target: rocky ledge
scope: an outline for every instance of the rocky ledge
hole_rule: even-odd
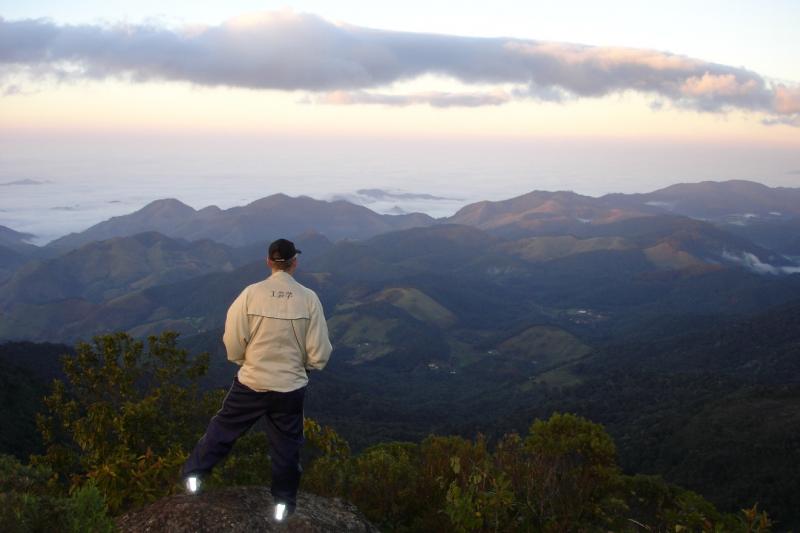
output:
[[[196,495],[178,495],[167,497],[147,506],[127,513],[117,519],[117,526],[121,532],[167,532],[171,533],[252,532],[350,532],[377,533],[378,529],[371,524],[356,507],[338,498],[327,498],[303,492],[299,493],[297,511],[283,523],[276,523],[272,517],[273,502],[269,489],[265,487],[232,487],[207,492]]]

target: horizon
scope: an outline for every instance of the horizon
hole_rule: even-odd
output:
[[[61,237],[86,230],[97,224],[119,216],[131,215],[155,203],[173,201],[197,211],[207,208],[217,208],[224,211],[235,208],[244,207],[268,198],[282,196],[292,199],[306,198],[320,202],[332,203],[341,201],[370,210],[378,214],[389,216],[423,214],[438,220],[449,218],[467,206],[483,202],[501,202],[535,193],[567,193],[589,198],[598,199],[611,195],[652,194],[671,187],[710,184],[720,185],[736,183],[750,184],[777,189],[800,189],[800,187],[773,187],[755,180],[732,179],[728,180],[707,180],[695,182],[676,182],[656,189],[627,192],[610,192],[599,194],[584,194],[568,189],[532,189],[523,193],[494,199],[477,199],[470,201],[458,198],[434,196],[425,191],[410,191],[399,189],[363,189],[320,197],[302,194],[292,195],[281,191],[250,199],[243,199],[243,203],[224,205],[218,203],[190,203],[176,196],[168,196],[152,199],[140,205],[132,205],[119,201],[111,202],[120,205],[113,212],[87,209],[88,217],[74,219],[78,210],[66,209],[51,210],[50,214],[66,214],[63,218],[56,217],[47,224],[40,224],[39,228],[45,230],[38,233],[0,223],[4,227],[29,235],[24,241],[37,246],[44,246]],[[0,182],[0,187],[18,188],[39,187],[53,182],[25,179],[11,182]],[[401,206],[421,208],[408,210]],[[55,226],[62,231],[52,231]],[[104,214],[103,218],[96,218]]]
[[[192,207],[217,203],[223,208],[277,192],[326,199],[369,187],[460,198],[461,202],[424,207],[440,217],[473,200],[497,200],[535,190],[568,189],[584,195],[652,191],[678,182],[747,179],[773,186],[800,187],[800,42],[793,37],[800,20],[800,7],[790,2],[761,3],[749,0],[704,3],[678,2],[657,6],[622,0],[599,3],[576,0],[545,6],[499,0],[490,12],[482,4],[408,2],[401,11],[353,1],[332,4],[313,0],[285,2],[238,0],[226,3],[89,2],[67,8],[52,0],[0,5],[0,40],[10,43],[0,55],[0,182],[47,181],[48,187],[2,187],[0,224],[37,234],[49,223],[70,231],[132,210],[160,197],[176,196]]]

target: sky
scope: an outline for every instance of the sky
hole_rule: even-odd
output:
[[[680,181],[751,179],[775,186],[800,186],[800,38],[800,3],[795,1],[615,2],[582,1],[404,2],[227,2],[83,1],[0,1],[0,224],[48,235],[75,229],[163,196],[175,196],[198,208],[213,202],[225,208],[277,192],[329,198],[369,187],[444,195],[464,201],[503,198],[535,189],[570,189],[586,194],[648,191]],[[446,214],[459,206],[452,202],[433,206],[405,206]],[[46,210],[52,223],[37,222]]]

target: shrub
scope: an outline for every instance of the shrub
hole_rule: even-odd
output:
[[[46,413],[39,416],[38,424],[46,446],[46,454],[31,458],[35,464],[49,467],[61,482],[75,490],[91,479],[104,495],[112,512],[119,513],[133,506],[152,501],[177,489],[175,482],[179,468],[214,409],[213,395],[201,396],[196,382],[207,370],[208,357],[205,353],[193,360],[176,345],[177,333],[166,332],[158,337],[149,337],[146,351],[144,344],[123,333],[95,337],[92,344],[82,343],[77,346],[75,357],[63,357],[66,382],[55,380],[51,394],[44,399]]]
[[[398,531],[406,530],[414,516],[420,512],[421,502],[416,498],[417,474],[417,445],[410,443],[400,443],[395,442],[376,445],[365,450],[353,460],[348,495],[365,515],[386,524],[391,524],[391,530]]]
[[[616,463],[616,451],[613,441],[602,426],[575,415],[555,413],[548,421],[537,420],[533,423],[525,442],[525,450],[529,455],[529,473],[533,482],[527,501],[529,506],[527,516],[546,531],[561,531],[578,530],[592,524],[596,526],[611,525],[614,517],[624,510],[624,503],[617,494],[621,483],[620,473]]]
[[[45,466],[22,465],[15,458],[8,456],[0,456],[0,531],[7,533],[49,532],[54,530],[54,525],[59,524],[58,530],[68,533],[106,533],[114,530],[113,520],[109,517],[106,502],[98,488],[91,482],[75,489],[71,495],[67,496],[60,491],[60,487],[53,482],[53,472]]]
[[[306,440],[303,456],[307,457],[305,470],[301,480],[303,489],[325,496],[341,496],[348,493],[352,467],[351,462],[351,454],[349,444],[330,427],[322,426],[312,419],[306,418],[304,422],[304,435]]]

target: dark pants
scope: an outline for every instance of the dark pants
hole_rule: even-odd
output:
[[[257,392],[240,383],[237,377],[233,383],[223,402],[222,407],[211,420],[206,432],[197,444],[182,469],[182,477],[192,474],[208,474],[214,466],[228,454],[236,440],[264,415],[266,424],[266,431],[270,445],[270,455],[272,467],[272,494],[275,501],[285,502],[289,507],[294,507],[302,469],[299,462],[299,452],[304,441],[303,430],[303,408],[305,387],[289,392]]]

